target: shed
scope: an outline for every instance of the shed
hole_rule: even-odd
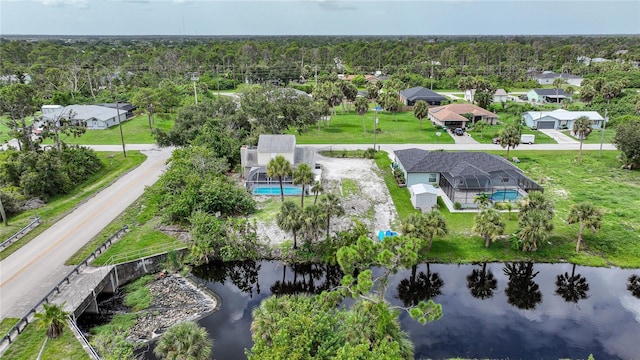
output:
[[[419,209],[423,211],[430,211],[436,206],[438,193],[435,187],[429,184],[419,183],[420,184],[415,184],[409,187],[409,190],[411,198],[411,202],[415,209]]]

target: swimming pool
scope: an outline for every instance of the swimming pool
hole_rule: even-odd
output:
[[[253,193],[254,195],[258,195],[277,196],[281,195],[280,187],[278,186],[263,186],[254,188]],[[283,186],[283,191],[284,195],[301,195],[302,189],[298,187],[290,186]]]
[[[490,196],[490,200],[495,201],[510,201],[512,202],[520,199],[523,196],[516,190],[498,190],[500,191],[496,191]]]

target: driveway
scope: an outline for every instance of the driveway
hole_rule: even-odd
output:
[[[447,132],[454,140],[456,145],[457,144],[479,144],[479,142],[475,140],[472,136],[470,136],[468,132],[465,132],[464,135],[460,136],[454,135],[449,129]]]
[[[579,141],[576,140],[566,135],[560,131],[552,129],[539,129],[538,131],[550,137],[555,140],[558,144],[579,144]]]

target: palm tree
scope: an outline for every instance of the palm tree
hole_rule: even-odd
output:
[[[311,192],[314,193],[315,196],[314,201],[314,205],[317,203],[318,195],[320,192],[324,191],[324,187],[323,189],[322,184],[319,180],[316,180],[313,184],[311,188]]]
[[[566,83],[565,82],[562,78],[557,78],[553,80],[553,85],[556,90],[556,102],[557,100],[559,105],[561,103],[558,101],[559,97],[559,91],[562,87],[562,85]]]
[[[576,246],[576,252],[579,252],[580,246],[585,228],[591,229],[593,233],[598,230],[602,225],[602,220],[603,212],[589,203],[583,202],[582,203],[574,204],[570,210],[567,220],[568,224],[573,224],[578,223],[580,224]]]
[[[369,109],[369,102],[367,98],[363,97],[358,97],[355,102],[355,107],[356,113],[361,116],[362,116],[363,126],[363,130],[365,134],[366,132],[366,124],[364,115],[366,114]]]
[[[428,113],[428,106],[426,102],[422,100],[419,100],[415,103],[414,108],[414,116],[419,120],[420,126],[420,130],[422,130],[422,120],[427,117]]]
[[[537,251],[537,242],[548,238],[553,228],[553,221],[554,209],[553,204],[542,192],[536,191],[532,191],[524,198],[520,202],[519,224],[520,228],[518,235],[523,244],[522,251]]]
[[[505,224],[500,213],[492,208],[485,208],[476,215],[474,221],[473,231],[480,233],[480,235],[484,237],[485,241],[485,247],[488,248],[490,241],[495,241],[496,238],[504,233],[505,228]]]
[[[425,230],[429,237],[429,244],[427,248],[428,252],[431,248],[434,235],[447,235],[448,231],[445,219],[443,215],[439,211],[435,210],[426,214],[424,219],[425,225]]]
[[[205,360],[210,358],[213,342],[210,338],[205,328],[198,326],[195,322],[187,321],[172,326],[163,334],[154,350],[154,354],[162,359],[179,360]]]
[[[580,300],[588,298],[587,293],[589,290],[589,285],[581,274],[575,274],[576,265],[573,264],[571,276],[566,272],[563,274],[557,276],[556,287],[556,294],[560,295],[566,301],[576,303]]]
[[[66,325],[69,314],[63,310],[66,302],[59,305],[51,304],[43,304],[44,312],[35,314],[36,319],[40,328],[45,328],[47,337],[52,339],[60,337],[62,334]]]
[[[305,233],[307,238],[312,237],[316,242],[318,239],[318,229],[321,223],[324,219],[323,214],[319,206],[312,205],[304,208],[301,213],[301,230]]]
[[[518,127],[511,125],[507,125],[502,131],[499,136],[501,148],[502,147],[507,149],[506,156],[507,160],[509,157],[509,149],[517,147],[520,143],[520,139],[521,135],[520,130]]]
[[[574,121],[573,125],[572,130],[574,134],[578,138],[580,142],[579,153],[578,161],[581,161],[582,148],[583,142],[592,131],[591,120],[585,116],[581,116]]]
[[[330,234],[330,221],[332,216],[341,216],[345,213],[344,209],[340,203],[339,198],[333,194],[328,194],[321,199],[320,205],[320,210],[326,220],[326,233],[328,238]]]
[[[296,249],[297,247],[297,232],[301,229],[302,225],[301,216],[301,208],[294,203],[289,201],[282,203],[281,210],[276,216],[276,223],[282,230],[291,232],[293,236],[293,242],[294,240],[293,248]]]
[[[301,185],[302,190],[301,195],[301,207],[304,207],[305,188],[314,181],[315,175],[313,171],[310,166],[306,163],[301,163],[293,172],[293,183],[297,185]]]
[[[267,176],[273,178],[277,178],[279,182],[281,193],[281,199],[284,203],[283,180],[284,178],[292,175],[292,170],[290,162],[281,155],[277,155],[275,158],[271,159],[267,165]]]
[[[497,287],[497,281],[494,276],[491,270],[487,271],[486,262],[482,264],[482,270],[475,269],[471,271],[473,272],[467,277],[467,285],[470,290],[473,297],[481,299],[485,299],[493,297],[493,292]]]
[[[488,194],[484,192],[481,193],[474,196],[474,203],[478,203],[479,207],[479,211],[487,207],[490,202],[490,198]]]

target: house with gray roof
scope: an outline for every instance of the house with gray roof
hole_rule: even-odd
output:
[[[581,86],[581,84],[584,79],[583,77],[566,73],[556,73],[552,71],[545,71],[541,73],[534,73],[529,76],[539,84],[544,85],[549,85],[553,84],[556,79],[562,79],[565,83],[576,86]]]
[[[591,125],[593,129],[597,129],[601,128],[605,120],[597,111],[570,111],[562,109],[557,109],[552,111],[530,111],[522,114],[522,119],[528,127],[540,129],[572,129],[574,121],[580,117],[586,117],[591,120]]]
[[[315,154],[315,150],[310,147],[302,147],[296,145],[296,139],[294,135],[280,135],[264,134],[259,136],[258,146],[243,146],[241,149],[241,163],[243,170],[243,175],[247,189],[252,189],[259,186],[269,186],[278,182],[278,180],[269,178],[266,174],[266,168],[270,160],[279,155],[283,156],[292,166],[294,169],[302,163],[307,163],[312,169],[316,169]],[[283,183],[289,185],[293,185],[293,179],[289,177],[284,179]]]
[[[527,92],[527,98],[529,102],[534,103],[560,103],[566,99],[571,99],[571,96],[562,89],[547,88],[545,89],[532,89]]]
[[[126,111],[99,105],[71,105],[64,107],[57,105],[43,105],[42,110],[42,118],[34,121],[34,128],[40,128],[44,126],[46,122],[53,121],[57,122],[63,119],[69,120],[75,124],[85,124],[88,130],[102,130],[116,125],[127,120],[127,113]]]
[[[400,92],[400,99],[405,106],[413,106],[418,100],[422,100],[431,105],[438,106],[442,104],[442,102],[447,101],[446,97],[421,86],[419,86],[404,90]]]
[[[423,183],[439,186],[452,203],[460,203],[462,208],[473,208],[478,206],[474,202],[474,198],[481,193],[486,193],[493,201],[515,200],[525,196],[530,191],[543,191],[542,187],[529,178],[518,168],[500,156],[479,152],[454,152],[430,151],[412,148],[393,152],[395,156],[394,166],[399,168],[404,174],[407,186]],[[509,194],[507,200],[505,194]]]

